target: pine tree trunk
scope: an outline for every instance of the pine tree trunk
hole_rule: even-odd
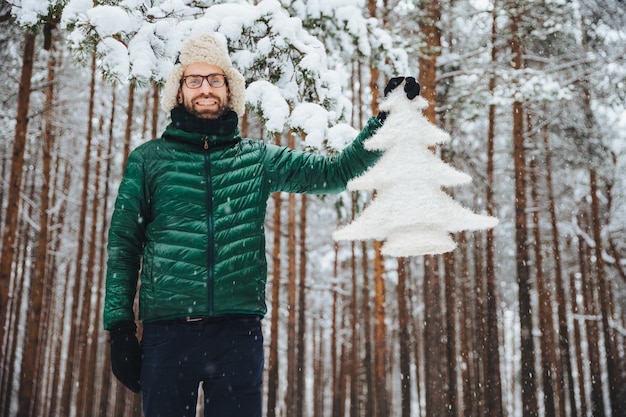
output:
[[[97,343],[100,326],[96,319],[102,305],[102,296],[99,290],[102,283],[96,275],[96,265],[97,259],[96,255],[97,243],[100,242],[97,228],[98,210],[102,200],[100,195],[102,144],[98,142],[97,149],[97,155],[95,167],[95,175],[93,191],[94,195],[92,202],[90,241],[88,252],[86,283],[86,289],[88,309],[84,309],[85,322],[86,326],[84,330],[85,338],[79,376],[80,385],[77,396],[77,404],[76,409],[84,416],[93,414],[89,408],[93,406],[93,402],[89,400],[95,396],[95,387],[93,383],[95,376],[95,367],[100,362],[95,360],[97,352]],[[94,305],[90,301],[93,297],[94,287],[96,300]]]
[[[132,135],[132,131],[134,114],[134,103],[135,87],[134,83],[129,83],[128,92],[128,99],[126,117],[125,133],[124,137],[123,156],[122,168],[126,167],[127,160],[130,153]]]
[[[456,322],[456,312],[457,306],[455,277],[456,279],[454,254],[449,252],[443,255],[444,267],[444,278],[445,288],[444,292],[445,304],[445,317],[446,361],[447,367],[446,371],[448,384],[447,385],[447,396],[449,400],[449,405],[447,408],[447,413],[449,417],[453,417],[457,416],[458,410],[457,364],[457,354],[456,333],[457,329]],[[464,406],[469,408],[470,402]],[[462,276],[464,280],[468,276]],[[466,326],[467,322],[462,324]]]
[[[381,246],[381,242],[374,242],[375,253],[374,264],[374,280],[375,288],[374,311],[374,359],[375,381],[375,401],[376,417],[384,417],[388,415],[387,371],[387,348],[386,341],[387,335],[385,319],[386,319],[385,304],[385,291],[384,268],[383,257],[380,250]]]
[[[449,405],[449,401],[445,387],[446,378],[443,363],[446,357],[444,343],[443,313],[441,304],[442,294],[441,281],[435,264],[439,258],[435,256],[424,256],[424,286],[423,290],[424,302],[424,353],[425,367],[424,371],[425,385],[426,412],[427,416],[440,417],[447,416],[447,409]]]
[[[409,313],[407,303],[407,275],[408,263],[406,258],[398,258],[398,279],[397,288],[399,344],[400,354],[399,362],[401,391],[401,417],[411,417],[411,406],[412,402],[411,389],[411,374],[410,370],[411,364],[411,349],[410,347],[411,337],[409,325]]]
[[[524,118],[523,105],[521,101],[517,100],[513,103],[513,129],[515,184],[515,231],[516,253],[516,267],[518,288],[521,347],[521,373],[523,417],[538,417],[538,404],[535,377],[536,373],[533,334],[533,326],[531,296],[532,287],[529,267],[530,263],[528,248],[528,236],[526,212],[527,208],[526,185],[526,162],[524,136]],[[521,37],[518,28],[521,17],[518,11],[513,7],[511,18],[511,52],[513,56],[513,69],[519,73],[523,69]]]
[[[370,261],[368,255],[368,246],[367,242],[361,241],[362,271],[363,284],[362,289],[362,297],[364,344],[364,354],[365,392],[366,396],[364,408],[364,417],[374,417],[375,413],[375,399],[374,397],[375,385],[373,364],[372,339],[372,317],[369,270]]]
[[[610,295],[610,285],[606,278],[604,269],[605,265],[603,256],[604,246],[602,236],[602,217],[599,198],[598,176],[596,168],[592,167],[589,171],[590,183],[591,211],[591,227],[595,245],[594,250],[595,260],[594,267],[598,285],[598,300],[600,304],[600,310],[609,384],[609,399],[613,416],[622,415],[626,412],[626,407],[624,395],[622,368],[615,347],[615,333],[610,323],[613,319],[611,312],[612,308],[612,299]],[[594,132],[597,128],[591,105],[591,95],[587,78],[583,82],[583,99],[586,125],[588,132]]]
[[[69,161],[64,161],[62,181],[59,173],[61,169],[61,158],[57,157],[56,164],[55,187],[52,206],[56,206],[59,199],[60,199],[58,214],[53,215],[51,224],[58,225],[57,230],[52,233],[55,237],[51,240],[54,241],[53,252],[58,252],[61,244],[61,237],[63,229],[66,225],[67,200],[63,197],[68,195],[71,179],[71,165]],[[51,415],[59,415],[60,399],[63,384],[60,383],[62,377],[61,368],[63,348],[63,342],[58,340],[54,352],[54,361],[55,365],[52,377],[52,399],[50,407],[52,411]],[[64,326],[65,318],[67,313],[65,300],[69,291],[69,286],[63,286],[63,293],[59,294],[55,292],[55,302],[63,307],[60,308],[60,318],[53,330],[57,332],[55,335],[60,334]],[[69,268],[66,268],[65,276],[57,278],[60,280],[64,279],[68,283]],[[56,269],[57,261],[53,259],[51,266],[51,270]]]
[[[72,323],[70,329],[69,343],[74,354],[67,356],[66,371],[61,402],[62,415],[69,415],[71,407],[72,393],[75,382],[73,373],[76,369],[76,364],[80,365],[81,349],[80,342],[82,338],[81,329],[84,329],[84,322],[80,307],[87,297],[81,297],[83,288],[83,264],[86,230],[91,158],[91,147],[93,136],[93,127],[92,120],[94,112],[94,103],[96,80],[96,57],[93,53],[91,63],[91,78],[87,120],[88,120],[83,171],[82,191],[78,221],[77,244],[73,282],[71,310]]]
[[[359,361],[359,322],[357,309],[358,305],[357,286],[356,246],[356,242],[350,241],[350,261],[351,283],[350,313],[351,327],[350,365],[350,417],[358,417],[359,411],[358,397]],[[356,194],[352,192],[351,201],[351,220],[355,220],[357,201]]]
[[[287,415],[296,416],[297,388],[297,380],[298,364],[296,363],[297,351],[296,341],[297,311],[297,276],[296,253],[296,199],[294,193],[288,194],[287,217],[287,261],[288,265],[287,272],[287,304],[288,308],[287,327],[287,339],[289,342],[287,345],[287,388],[286,409]],[[288,148],[295,149],[295,138],[293,132],[288,132]]]
[[[602,234],[602,216],[600,207],[597,169],[594,165],[589,168],[591,208],[590,216],[591,230],[594,242],[594,251],[595,261],[593,265],[593,271],[597,280],[597,294],[601,316],[602,328],[608,378],[609,399],[612,416],[624,415],[626,408],[624,394],[622,368],[614,345],[615,341],[615,333],[611,326],[612,316],[612,300],[610,296],[610,285],[607,281],[604,269],[605,265],[603,253],[604,249]],[[585,125],[587,133],[592,137],[598,128],[591,104],[591,92],[589,86],[589,80],[586,75],[581,82],[582,86],[583,112]],[[584,53],[588,48],[587,41],[589,34],[583,19],[580,25],[583,33],[582,46]]]
[[[459,241],[457,251],[460,262],[460,270],[456,274],[453,262],[449,264],[447,259],[452,253],[444,255],[446,262],[445,274],[446,278],[446,293],[456,286],[454,280],[460,282],[461,298],[456,302],[458,289],[453,296],[455,300],[447,300],[447,308],[459,309],[458,327],[460,347],[458,355],[463,362],[461,366],[458,362],[455,366],[460,367],[462,386],[461,390],[462,394],[462,407],[456,415],[469,417],[482,414],[477,413],[481,399],[482,385],[480,381],[480,371],[481,345],[482,341],[479,337],[481,324],[483,315],[481,297],[483,290],[479,280],[475,285],[471,281],[469,270],[468,244],[465,232],[461,232],[458,237]],[[453,372],[449,372],[449,378],[455,377]],[[454,333],[450,334],[450,329],[448,337],[454,337]]]
[[[585,379],[585,362],[583,358],[582,344],[581,327],[580,320],[574,319],[573,327],[574,329],[574,344],[578,378],[577,381],[580,403],[578,407],[581,416],[587,416],[587,385]],[[573,272],[570,277],[570,299],[572,315],[576,317],[582,313],[578,302],[579,292],[576,288],[576,276]],[[577,252],[579,260],[582,259],[582,256],[584,249],[582,241],[579,239]],[[582,269],[581,271],[581,277],[583,274]],[[578,262],[582,265],[582,262]],[[583,288],[581,283],[581,288]]]
[[[601,355],[599,349],[600,343],[598,322],[592,318],[599,314],[597,307],[597,297],[591,274],[590,265],[586,264],[586,269],[589,270],[583,285],[585,302],[585,314],[586,332],[586,336],[589,352],[589,361],[591,385],[591,409],[593,417],[605,417],[605,412],[604,395],[602,383],[602,378]],[[585,247],[585,264],[592,256],[590,248]]]
[[[349,363],[347,350],[345,341],[341,346],[340,362],[339,369],[340,367],[338,396],[339,416],[345,416],[346,414],[347,383],[348,381],[348,363]],[[345,328],[345,323],[342,323],[342,328]],[[341,317],[345,317],[343,313]]]
[[[313,416],[317,416],[328,415],[324,406],[325,402],[325,384],[324,384],[326,364],[326,357],[324,347],[325,340],[323,327],[318,323],[314,321],[313,328],[313,340],[312,344],[313,348],[313,391],[312,395],[313,401]]]
[[[331,417],[342,417],[341,410],[341,386],[340,382],[341,376],[340,366],[341,362],[339,356],[339,337],[340,325],[338,321],[339,313],[339,288],[333,288],[332,319],[331,350],[330,354],[331,356],[332,394],[332,406]],[[339,257],[338,252],[339,250],[338,245],[335,241],[334,250],[334,255],[333,276],[334,286],[339,286],[338,277],[338,267]]]
[[[538,296],[540,342],[541,354],[541,376],[543,395],[544,412],[546,417],[556,417],[557,410],[556,405],[557,390],[555,388],[554,376],[556,375],[555,363],[553,360],[553,349],[555,345],[554,334],[553,312],[551,311],[552,301],[550,293],[544,276],[542,246],[538,208],[540,205],[538,194],[537,173],[537,166],[536,159],[532,158],[529,165],[529,176],[532,201],[535,207],[531,214],[533,228],[534,248],[535,255],[534,260],[536,271],[536,284]]]
[[[152,88],[152,100],[151,123],[151,133],[150,138],[157,138],[158,136],[159,119],[160,109],[160,87],[157,83],[153,83]]]
[[[361,240],[359,253],[361,257],[361,276],[362,280],[360,304],[356,296],[352,297],[357,304],[356,309],[361,309],[358,323],[363,325],[362,330],[359,334],[360,339],[355,336],[355,340],[361,340],[362,346],[358,351],[353,353],[353,374],[353,383],[359,383],[354,392],[362,398],[359,404],[358,413],[366,417],[373,417],[375,412],[374,405],[374,380],[373,380],[371,307],[370,302],[371,298],[368,273],[370,260],[367,251],[367,242]],[[365,104],[367,100],[364,94],[365,84],[363,79],[362,62],[358,59],[353,66],[352,85],[353,107],[352,121],[355,128],[358,124],[358,129],[362,130],[365,117],[364,113],[367,108]],[[353,328],[361,330],[360,326],[356,326],[356,319]],[[364,354],[361,360],[361,353]],[[355,253],[355,247],[352,252]]]
[[[425,392],[426,414],[433,417],[446,416],[449,404],[446,392],[443,360],[445,356],[443,342],[443,307],[441,301],[441,278],[436,271],[435,265],[438,257],[426,256],[425,261],[424,302],[425,312],[424,338],[425,346]],[[419,59],[419,82],[421,86],[421,94],[430,105],[424,110],[425,117],[432,123],[436,124],[436,110],[437,96],[436,91],[437,59],[440,54],[441,34],[437,25],[441,17],[439,0],[425,0],[420,3],[423,10],[423,18],[418,22],[425,44],[422,49]]]
[[[276,417],[276,413],[279,383],[279,360],[278,341],[279,337],[280,297],[281,265],[281,230],[282,226],[281,217],[282,199],[280,193],[275,193],[272,198],[274,203],[273,212],[273,239],[272,262],[272,282],[271,305],[270,343],[268,365],[268,372],[267,383],[268,387],[267,396],[267,417]],[[280,135],[275,135],[275,143],[280,144]]]
[[[567,386],[570,415],[578,415],[577,410],[573,376],[572,361],[570,351],[570,337],[566,310],[567,304],[565,285],[563,281],[563,275],[561,253],[561,245],[559,239],[559,233],[555,199],[552,175],[552,168],[551,153],[549,141],[549,134],[547,126],[543,130],[543,141],[545,157],[546,173],[546,188],[550,218],[551,230],[551,245],[554,256],[555,287],[558,321],[558,332],[560,367],[560,371],[557,377],[561,386]],[[561,394],[562,401],[560,403],[560,416],[564,417],[566,410],[565,400],[566,396]]]
[[[9,162],[9,158],[0,158],[0,178],[7,178],[7,171],[10,165]],[[3,234],[3,230],[5,226],[4,217],[5,211],[0,209],[0,234]],[[4,207],[5,199],[5,187],[0,187],[0,203],[1,207]],[[8,141],[3,145],[2,151],[8,154]],[[3,359],[0,359],[0,368],[2,365]],[[0,304],[0,310],[3,308]],[[0,388],[2,385],[0,381]],[[0,338],[0,343],[2,340]],[[0,344],[0,348],[2,347]]]
[[[610,286],[606,278],[604,269],[601,215],[599,197],[597,173],[594,169],[590,169],[591,218],[593,236],[595,245],[594,250],[595,261],[594,265],[598,286],[597,290],[602,324],[602,331],[607,365],[610,403],[612,412],[612,416],[617,416],[624,415],[626,407],[623,397],[622,367],[616,352],[615,345],[615,333],[611,324],[613,320],[612,313],[612,301]]]
[[[463,268],[468,271],[468,279],[464,280],[467,286],[463,293],[472,294],[472,288],[476,288],[474,299],[476,301],[468,303],[470,305],[475,304],[476,308],[473,314],[469,312],[472,308],[464,308],[465,314],[472,323],[473,334],[471,338],[475,350],[473,364],[474,373],[472,386],[477,398],[473,400],[474,405],[471,410],[470,413],[466,412],[466,416],[471,417],[475,415],[487,416],[487,401],[486,382],[489,377],[485,374],[488,370],[485,355],[487,348],[485,341],[487,331],[486,327],[488,322],[487,310],[485,307],[485,295],[487,291],[486,287],[485,250],[482,231],[474,233],[473,255],[474,265],[474,280],[469,279],[469,255],[466,256],[467,262],[463,262]],[[496,344],[499,342],[496,336]]]
[[[150,113],[152,109],[150,103],[152,96],[152,92],[148,89],[143,92],[143,102],[140,106],[140,109],[143,111],[141,119],[141,124],[140,137],[148,140],[148,122],[150,119]]]
[[[38,415],[56,415],[56,390],[58,383],[59,373],[58,369],[62,363],[59,352],[62,342],[57,336],[62,332],[58,329],[63,329],[64,312],[63,297],[59,297],[57,283],[60,277],[57,268],[56,256],[54,254],[58,253],[59,241],[53,227],[57,224],[57,219],[63,216],[64,205],[61,204],[56,214],[50,213],[48,217],[48,255],[46,261],[46,268],[48,278],[45,285],[44,306],[42,313],[43,317],[50,317],[46,322],[42,343],[46,348],[46,355],[40,358],[39,368],[44,370],[45,375],[41,378],[45,380],[44,397],[42,407]],[[62,189],[60,185],[62,179],[60,159],[58,155],[51,162],[52,167],[50,176],[51,180],[50,207],[55,207],[58,200],[57,191]],[[54,154],[58,154],[56,146]]]
[[[53,117],[54,83],[56,67],[56,53],[53,44],[49,53],[47,73],[47,81],[44,120],[45,124],[42,151],[42,177],[40,193],[39,226],[39,234],[36,253],[34,259],[34,272],[31,282],[28,315],[25,340],[21,367],[18,414],[23,416],[34,415],[35,407],[41,406],[39,394],[37,390],[39,386],[36,381],[42,381],[41,372],[47,368],[39,368],[41,361],[37,360],[45,349],[45,345],[41,343],[43,338],[42,310],[45,302],[44,298],[45,290],[44,283],[51,278],[46,275],[49,235],[48,231],[50,200],[51,168],[51,153],[54,146]]]
[[[581,290],[583,298],[583,308],[585,331],[585,337],[587,344],[590,387],[590,412],[595,417],[604,417],[605,413],[604,398],[602,384],[602,372],[600,360],[599,343],[599,335],[598,322],[592,319],[588,319],[598,314],[597,307],[597,303],[593,281],[590,260],[592,256],[591,250],[585,241],[585,236],[581,235],[578,236],[579,242],[579,271],[581,278]],[[585,212],[580,215],[578,220],[582,230],[586,231],[589,235],[589,213]]]
[[[483,340],[484,352],[483,358],[484,366],[485,417],[498,417],[503,415],[502,385],[500,371],[498,304],[495,270],[495,246],[493,229],[488,229],[486,233],[485,297],[486,303],[486,314],[484,326],[484,336]],[[494,168],[496,111],[496,104],[490,104],[488,112],[487,157],[487,165],[486,169],[487,181],[486,206],[488,215],[495,216],[494,190],[495,180]],[[491,65],[494,72],[497,65],[497,51],[496,47],[497,37],[497,0],[494,0],[494,11],[492,15],[491,50]],[[496,73],[490,75],[489,88],[490,94],[494,95],[496,87]]]
[[[34,208],[32,204],[25,204],[26,201],[35,201],[36,185],[35,176],[24,173],[23,184],[24,206],[20,210],[24,213],[19,220],[17,238],[16,274],[15,279],[22,283],[15,305],[15,324],[13,332],[14,336],[14,348],[13,353],[18,359],[20,351],[25,351],[27,340],[19,337],[21,325],[31,327],[28,322],[30,308],[24,309],[25,300],[29,300],[33,285],[32,278],[34,274],[34,267],[30,248],[33,244],[34,231],[31,222],[26,220],[33,218]],[[38,394],[38,385],[36,379],[30,379],[29,383],[35,385],[32,389],[32,402],[26,404],[24,409],[18,400],[18,417],[24,417],[32,415],[35,410],[34,403]],[[35,346],[33,350],[34,356],[29,359],[36,363],[31,365],[36,372],[36,364],[38,360],[38,350]],[[35,153],[32,157],[34,162],[39,160],[39,148],[35,148]],[[40,321],[31,325],[37,328],[36,332],[40,335]],[[20,373],[24,372],[24,368],[20,368]],[[22,316],[27,317],[23,322]],[[16,372],[18,367],[14,366]],[[37,164],[34,169],[37,171]]]
[[[374,242],[374,288],[375,292],[374,305],[374,379],[375,383],[374,398],[374,405],[376,412],[375,417],[386,417],[388,412],[387,375],[387,357],[385,313],[385,299],[384,266],[383,257],[381,253],[381,242]],[[372,114],[378,114],[378,109],[379,89],[377,88],[379,79],[379,69],[372,67],[370,70],[370,76],[371,106]],[[368,0],[368,8],[371,16],[376,17],[376,4],[375,0]]]
[[[414,377],[416,388],[416,402],[421,405],[424,394],[423,395],[422,384],[426,381],[422,381],[424,373],[422,370],[424,368],[423,339],[421,336],[423,333],[422,325],[424,322],[423,309],[418,307],[416,304],[421,305],[421,298],[416,295],[421,293],[421,287],[417,280],[409,280],[410,288],[410,293],[408,298],[410,310],[414,313],[411,319],[411,330],[414,337],[414,343],[413,352],[415,368]],[[422,414],[420,409],[420,415]]]
[[[108,227],[110,217],[109,208],[109,199],[112,168],[112,158],[114,138],[114,125],[116,118],[117,89],[114,84],[111,89],[111,112],[108,127],[108,140],[106,153],[107,157],[106,160],[104,184],[104,190],[102,198],[103,204],[101,223],[102,225],[100,237],[101,246],[100,257],[102,267],[100,273],[99,279],[100,283],[98,287],[100,291],[104,291],[106,276],[106,247]],[[107,416],[109,405],[108,399],[110,392],[111,379],[112,373],[110,359],[110,347],[108,337],[103,347],[103,358],[101,371],[100,400],[97,409],[101,416]],[[100,306],[97,312],[96,326],[102,330],[101,316],[103,312]]]
[[[2,363],[3,375],[7,374],[6,370],[14,365],[7,360],[8,356],[4,354],[8,339],[4,329],[12,329],[6,323],[8,319],[7,311],[15,252],[15,245],[21,198],[20,198],[28,122],[30,101],[31,79],[33,71],[36,35],[27,32],[24,36],[24,42],[22,60],[22,67],[17,97],[18,99],[13,147],[11,158],[11,170],[8,187],[7,196],[8,203],[5,213],[5,221],[2,239],[2,251],[0,257],[0,344]],[[11,381],[2,380],[0,392],[8,394]]]
[[[297,375],[297,397],[296,416],[305,416],[306,384],[306,351],[306,312],[307,258],[307,252],[306,237],[308,201],[306,194],[302,194],[301,198],[299,226],[299,267],[298,310],[297,361],[299,371]]]
[[[113,416],[126,416],[126,399],[130,392],[124,385],[119,382],[116,379],[114,384],[115,390],[115,394],[113,407]]]

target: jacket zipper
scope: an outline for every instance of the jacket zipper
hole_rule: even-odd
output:
[[[209,146],[209,137],[205,136],[203,141],[205,168],[205,176],[207,196],[207,234],[208,232],[207,241],[207,286],[208,308],[208,313],[212,316],[214,309],[214,243],[213,224],[212,189],[211,172],[210,153],[208,152]]]

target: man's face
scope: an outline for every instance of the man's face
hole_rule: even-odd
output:
[[[183,105],[189,113],[199,118],[216,119],[222,116],[229,109],[229,93],[228,86],[225,84],[219,87],[213,87],[206,78],[201,80],[201,85],[196,88],[189,88],[187,84],[192,81],[188,77],[187,82],[183,81],[179,89],[178,98],[178,103]],[[218,77],[208,77],[210,78],[222,79],[219,74],[223,75],[224,73],[220,67],[206,63],[199,62],[188,65],[184,72],[183,77],[196,76],[206,76],[218,74]]]

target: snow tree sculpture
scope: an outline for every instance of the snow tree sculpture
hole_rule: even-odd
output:
[[[449,234],[463,230],[476,230],[492,228],[499,222],[496,218],[477,214],[463,207],[441,188],[470,183],[470,176],[457,170],[437,157],[428,147],[449,142],[450,137],[446,132],[429,122],[422,112],[428,105],[425,99],[419,96],[412,100],[407,99],[402,87],[397,87],[380,106],[380,110],[389,112],[384,124],[364,146],[369,149],[385,151],[378,163],[362,175],[348,183],[348,190],[375,190],[376,194],[370,205],[351,223],[335,232],[333,236],[335,240],[365,240],[372,239],[384,241],[381,251],[385,255],[401,257],[445,253],[453,250],[457,245]]]

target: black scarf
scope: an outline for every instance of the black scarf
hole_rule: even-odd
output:
[[[197,117],[191,114],[182,106],[176,106],[171,112],[172,126],[178,129],[191,133],[197,133],[205,135],[225,136],[237,134],[238,122],[237,114],[231,110],[228,111],[218,119],[207,119]]]

